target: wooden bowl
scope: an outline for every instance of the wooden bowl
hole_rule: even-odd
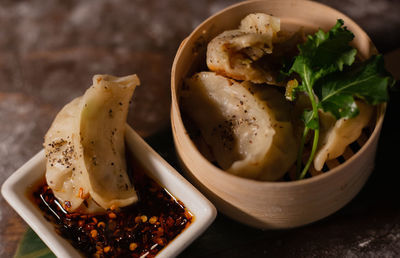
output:
[[[297,31],[302,25],[306,32],[312,32],[318,29],[329,30],[336,22],[338,18],[343,19],[345,24],[355,35],[354,44],[358,50],[360,59],[368,58],[376,50],[367,34],[353,21],[345,15],[336,10],[316,2],[291,0],[271,0],[267,1],[249,1],[240,3],[227,8],[209,18],[197,27],[181,45],[177,53],[172,67],[171,82],[172,97],[171,120],[174,140],[178,156],[188,177],[217,207],[219,211],[232,218],[245,224],[263,229],[274,228],[289,228],[304,225],[321,219],[335,212],[349,202],[360,190],[365,183],[374,167],[375,154],[384,116],[385,104],[377,108],[377,116],[371,133],[360,150],[350,157],[346,161],[327,172],[317,176],[303,180],[288,182],[264,182],[247,179],[235,176],[223,171],[212,164],[200,153],[190,138],[182,120],[179,102],[179,92],[183,79],[189,77],[194,73],[205,69],[205,56],[207,44],[214,37],[225,30],[237,28],[241,19],[250,13],[263,12],[281,18],[281,31]]]

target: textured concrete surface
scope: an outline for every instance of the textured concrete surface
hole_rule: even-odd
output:
[[[41,149],[42,139],[54,116],[63,105],[83,92],[91,84],[91,76],[96,73],[108,73],[118,75],[137,73],[143,83],[136,91],[128,122],[172,163],[176,165],[169,127],[169,76],[173,57],[181,41],[204,19],[221,9],[238,1],[222,0],[199,0],[195,1],[171,0],[126,0],[108,1],[102,0],[68,1],[31,0],[27,1],[0,1],[0,185],[14,171]],[[215,223],[183,253],[181,257],[246,257],[250,256],[315,257],[391,257],[400,256],[400,224],[399,193],[395,146],[399,144],[399,127],[395,121],[400,99],[398,93],[394,93],[389,108],[378,153],[376,170],[361,194],[345,208],[327,219],[306,227],[285,231],[258,231],[239,224],[219,215]],[[400,47],[400,2],[392,0],[323,0],[322,2],[342,11],[359,23],[368,33],[381,52],[385,53]],[[26,226],[0,195],[0,257],[11,257]],[[396,56],[392,64],[396,67]]]

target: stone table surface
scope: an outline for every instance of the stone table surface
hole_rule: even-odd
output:
[[[0,184],[32,156],[42,148],[43,137],[56,113],[65,103],[82,94],[90,84],[92,74],[105,73],[120,75],[136,73],[140,76],[142,84],[135,93],[134,102],[128,121],[156,150],[177,168],[169,122],[170,88],[170,70],[175,53],[180,43],[201,21],[223,8],[238,1],[228,0],[134,0],[116,0],[56,1],[42,0],[20,1],[2,0],[0,4]],[[400,205],[399,168],[397,164],[400,127],[396,120],[400,104],[400,93],[393,93],[389,105],[378,150],[375,171],[359,195],[345,207],[322,221],[296,229],[279,231],[260,231],[237,223],[220,214],[210,228],[181,254],[182,257],[237,257],[260,256],[285,257],[400,257]],[[381,52],[385,54],[400,47],[400,3],[394,0],[323,0],[322,2],[340,10],[351,17],[365,29]],[[0,195],[0,257],[12,257],[18,243],[27,226]],[[400,63],[400,54],[391,58],[392,67],[397,67]]]

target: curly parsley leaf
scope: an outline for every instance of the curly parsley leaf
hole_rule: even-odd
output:
[[[335,73],[320,80],[314,85],[314,90],[320,101],[318,106],[326,112],[330,112],[338,119],[344,117],[349,118],[357,116],[359,112],[356,104],[354,98],[355,97],[363,99],[369,104],[374,105],[388,101],[388,86],[392,84],[393,82],[392,78],[388,75],[384,68],[384,63],[382,55],[374,56],[359,65],[355,65],[341,73]]]

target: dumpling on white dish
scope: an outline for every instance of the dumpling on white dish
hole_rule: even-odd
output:
[[[355,101],[359,109],[359,113],[356,117],[347,119],[348,118],[342,118],[337,120],[329,113],[320,112],[320,132],[321,132],[319,144],[314,160],[314,168],[319,171],[323,168],[325,162],[336,158],[340,156],[344,153],[347,146],[358,139],[362,133],[362,129],[368,125],[373,113],[373,107],[362,101]]]
[[[140,84],[137,76],[133,75],[122,77],[116,77],[109,75],[95,75],[93,79],[93,85],[87,90],[83,96],[75,99],[68,104],[59,112],[45,136],[44,145],[47,159],[46,170],[46,181],[56,197],[68,211],[93,212],[100,212],[110,208],[127,206],[137,201],[138,197],[128,175],[125,157],[125,146],[124,139],[126,118],[129,106],[129,102],[136,87]]]
[[[280,29],[280,19],[263,13],[254,13],[247,16],[242,20],[238,29],[225,31],[216,37],[208,43],[206,61],[209,69],[217,73],[237,80],[250,81],[254,83],[263,83],[276,84],[275,78],[269,70],[256,62],[266,55],[272,53],[273,46],[273,42],[277,35]]]
[[[204,140],[207,144],[220,167],[230,173],[238,176],[260,180],[276,180],[282,177],[293,164],[296,158],[298,144],[292,128],[289,104],[285,100],[284,96],[277,90],[267,86],[255,86],[251,83],[247,82],[240,83],[211,72],[201,72],[186,80],[185,85],[181,91],[182,110],[198,127]]]

